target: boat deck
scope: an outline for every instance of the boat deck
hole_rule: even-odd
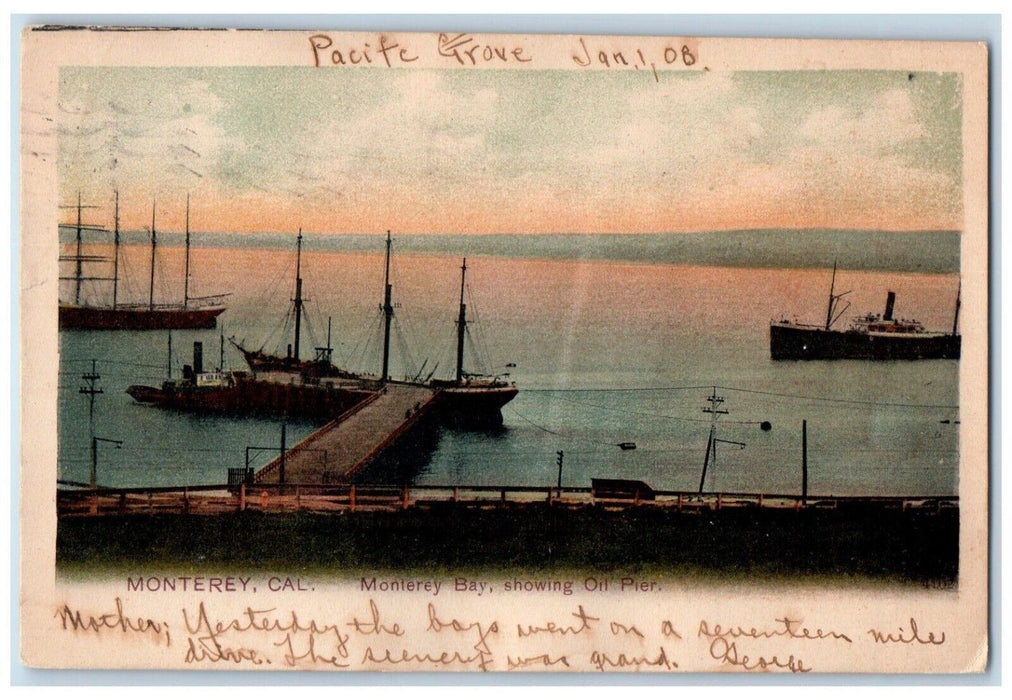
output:
[[[436,391],[428,387],[392,383],[379,390],[333,421],[328,423],[261,469],[253,478],[256,483],[273,484],[280,483],[325,484],[346,482],[419,421],[434,407]]]

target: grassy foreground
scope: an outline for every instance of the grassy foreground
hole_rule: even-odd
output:
[[[945,586],[954,585],[958,574],[958,510],[929,513],[856,506],[834,510],[787,511],[743,509],[681,514],[671,510],[644,508],[610,511],[597,506],[571,510],[533,503],[480,510],[447,504],[427,509],[334,515],[239,513],[215,516],[143,515],[61,519],[57,528],[57,564],[64,573],[152,568],[228,567],[245,570],[313,570],[338,574],[364,570],[529,572],[571,570],[606,572],[645,570],[677,576],[691,572],[734,578],[856,577]]]

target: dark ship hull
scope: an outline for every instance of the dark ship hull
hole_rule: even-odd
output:
[[[772,360],[824,360],[847,359],[899,360],[944,359],[960,359],[961,337],[957,334],[923,332],[919,333],[872,333],[856,330],[840,331],[780,323],[770,325],[770,348]]]
[[[185,380],[180,382],[167,381],[160,387],[137,385],[130,386],[126,392],[136,401],[162,408],[201,413],[213,413],[235,415],[267,415],[294,416],[323,421],[332,420],[371,396],[374,392],[366,389],[293,384],[259,381],[250,378],[238,377],[227,385],[202,387]]]
[[[445,424],[459,428],[477,428],[484,429],[501,427],[503,423],[501,408],[512,400],[518,393],[517,387],[512,385],[502,385],[470,386],[463,385],[442,388],[436,396],[441,417]]]
[[[285,357],[269,354],[259,350],[248,350],[241,344],[231,339],[229,340],[242,355],[250,369],[254,372],[281,372],[297,374],[312,378],[335,378],[358,379],[357,375],[338,368],[326,360],[300,360],[290,356]]]
[[[303,307],[301,269],[302,234],[300,230],[297,246],[295,295],[294,300],[295,334],[285,357],[247,348],[233,339],[229,340],[241,353],[253,374],[282,373],[313,385],[326,385],[329,378],[344,386],[357,386],[365,390],[378,391],[389,381],[388,365],[390,338],[390,324],[394,311],[391,300],[391,287],[389,279],[391,240],[388,232],[387,241],[385,296],[383,306],[386,319],[384,339],[383,371],[378,375],[358,374],[344,370],[332,364],[329,325],[327,347],[316,348],[316,358],[312,360],[299,359],[301,317]],[[465,260],[462,266],[460,312],[458,320],[458,350],[456,379],[394,382],[393,383],[427,388],[435,392],[439,415],[444,423],[453,427],[485,429],[501,427],[503,422],[501,408],[518,394],[517,388],[499,378],[491,378],[465,374],[462,367],[463,359],[464,334],[467,322],[465,318],[464,289]]]
[[[107,308],[67,305],[61,304],[59,308],[59,329],[112,330],[161,330],[210,329],[216,326],[217,317],[225,311],[225,307],[188,308],[178,307],[169,308],[127,307]]]

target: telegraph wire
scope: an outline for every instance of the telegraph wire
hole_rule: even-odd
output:
[[[913,403],[889,401],[877,401],[794,394],[713,384],[694,386],[673,386],[626,388],[522,388],[524,393],[630,393],[634,392],[653,393],[715,389],[790,399],[856,405],[863,405],[881,407],[912,408],[939,409],[958,410],[959,405],[943,404]]]

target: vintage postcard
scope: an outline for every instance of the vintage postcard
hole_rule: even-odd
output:
[[[74,29],[37,26],[21,35],[21,646],[24,663],[39,668],[316,670],[510,672],[976,672],[986,668],[988,545],[987,47],[979,43],[759,40],[671,37]]]

